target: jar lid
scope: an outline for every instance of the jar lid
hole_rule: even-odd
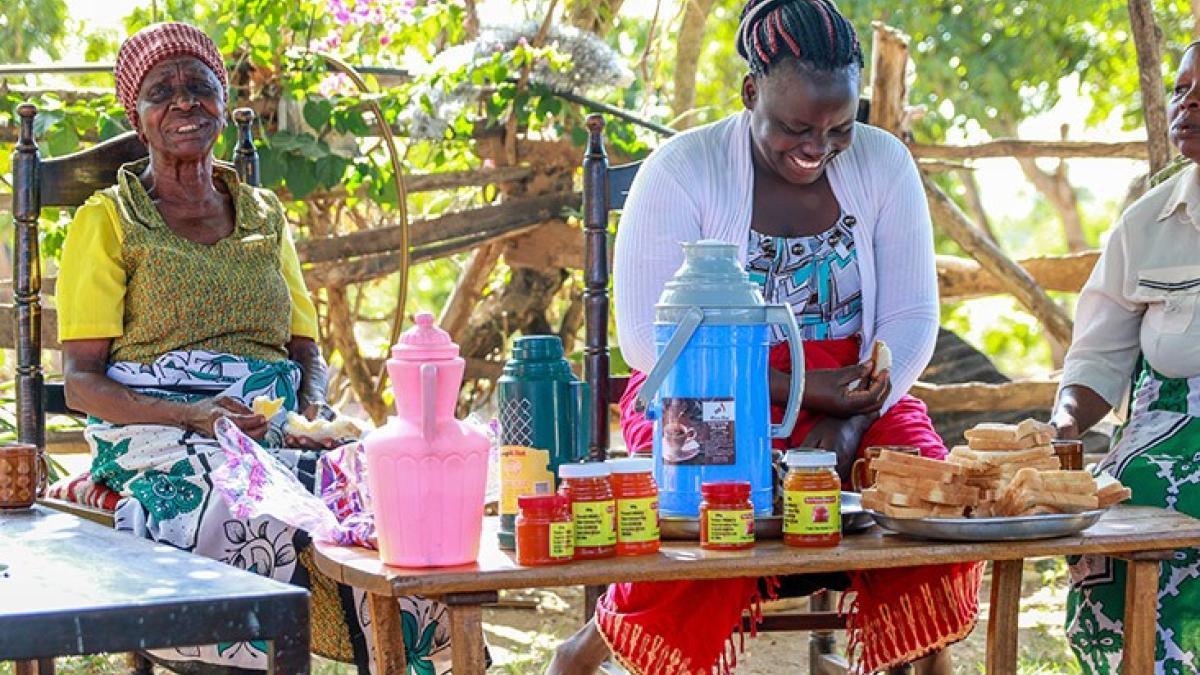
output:
[[[605,462],[610,468],[613,474],[627,474],[652,473],[654,465],[652,458],[644,457],[630,457],[628,458],[612,459]]]
[[[434,315],[428,312],[419,312],[414,317],[415,325],[401,335],[396,345],[391,348],[392,358],[407,360],[443,360],[456,358],[459,354],[459,346],[453,342],[447,332],[434,325]]]
[[[564,464],[559,467],[559,476],[564,479],[591,478],[607,478],[611,472],[610,467],[603,462],[585,462],[583,463],[574,463]]]
[[[821,450],[799,449],[794,449],[787,452],[785,456],[785,463],[788,467],[807,468],[831,468],[836,466],[837,458],[835,453]]]
[[[517,500],[519,508],[523,510],[555,510],[568,507],[570,502],[568,498],[564,496],[555,494],[549,495],[527,495],[519,496]]]
[[[724,481],[722,482],[709,482],[701,484],[701,493],[703,497],[708,498],[743,499],[748,499],[751,493],[751,484],[747,481]]]

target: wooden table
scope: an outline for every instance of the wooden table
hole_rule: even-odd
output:
[[[0,510],[0,566],[7,566],[0,571],[0,660],[36,661],[39,673],[53,672],[52,657],[253,640],[271,640],[270,671],[285,675],[309,673],[309,591],[108,528],[37,505],[30,509]],[[31,672],[32,666],[18,664],[18,672]]]
[[[1106,553],[1129,561],[1125,626],[1124,675],[1150,675],[1154,670],[1157,594],[1160,562],[1175,549],[1200,546],[1200,520],[1155,508],[1122,506],[1111,509],[1098,524],[1078,536],[1036,541],[971,543],[931,542],[887,533],[878,527],[846,538],[838,548],[803,551],[786,547],[779,541],[761,542],[751,551],[731,553],[702,551],[696,544],[666,543],[659,555],[578,562],[559,566],[527,568],[517,566],[511,555],[496,548],[494,522],[485,525],[479,562],[475,565],[427,570],[392,568],[381,564],[375,551],[318,543],[314,556],[319,570],[336,580],[369,592],[378,673],[403,674],[403,644],[394,598],[408,594],[439,598],[449,607],[453,670],[458,675],[484,673],[481,604],[495,600],[498,590],[680,579],[700,579],[848,571],[976,561],[994,561],[988,629],[987,673],[1015,674],[1017,661],[1017,626],[1024,558]]]

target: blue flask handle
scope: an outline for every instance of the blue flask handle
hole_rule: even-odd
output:
[[[771,425],[770,438],[790,438],[800,411],[805,383],[805,363],[801,336],[792,310],[789,306],[781,304],[766,305],[766,317],[769,324],[782,326],[787,336],[791,361],[791,376],[788,400],[781,424]]]
[[[678,323],[675,331],[643,383],[635,400],[635,410],[643,413],[648,410],[649,405],[698,327],[704,322],[704,311],[693,305],[686,310]]]

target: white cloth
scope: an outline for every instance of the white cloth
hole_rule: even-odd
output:
[[[753,205],[753,172],[748,112],[743,112],[675,136],[654,151],[641,167],[630,190],[616,238],[614,288],[618,338],[623,358],[635,369],[648,371],[655,361],[654,306],[666,283],[684,261],[680,243],[713,238],[739,245],[740,261],[744,266]],[[863,357],[877,338],[886,342],[893,353],[892,390],[887,406],[906,394],[931,357],[938,329],[939,311],[932,231],[926,198],[914,161],[903,143],[884,130],[857,123],[851,147],[830,161],[827,169],[832,190],[843,210],[858,219],[852,230],[859,257],[863,303]]]
[[[1141,352],[1154,369],[1168,378],[1191,378],[1200,375],[1200,323],[1195,317],[1200,289],[1200,174],[1194,164],[1147,193],[1122,214],[1109,236],[1103,252],[1079,298],[1073,340],[1065,362],[1061,386],[1085,385],[1118,409],[1129,386],[1137,356]]]

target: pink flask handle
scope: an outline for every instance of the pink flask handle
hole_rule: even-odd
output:
[[[422,417],[423,421],[422,434],[426,441],[431,441],[436,429],[437,366],[432,363],[425,363],[420,366],[420,373],[422,396]]]

